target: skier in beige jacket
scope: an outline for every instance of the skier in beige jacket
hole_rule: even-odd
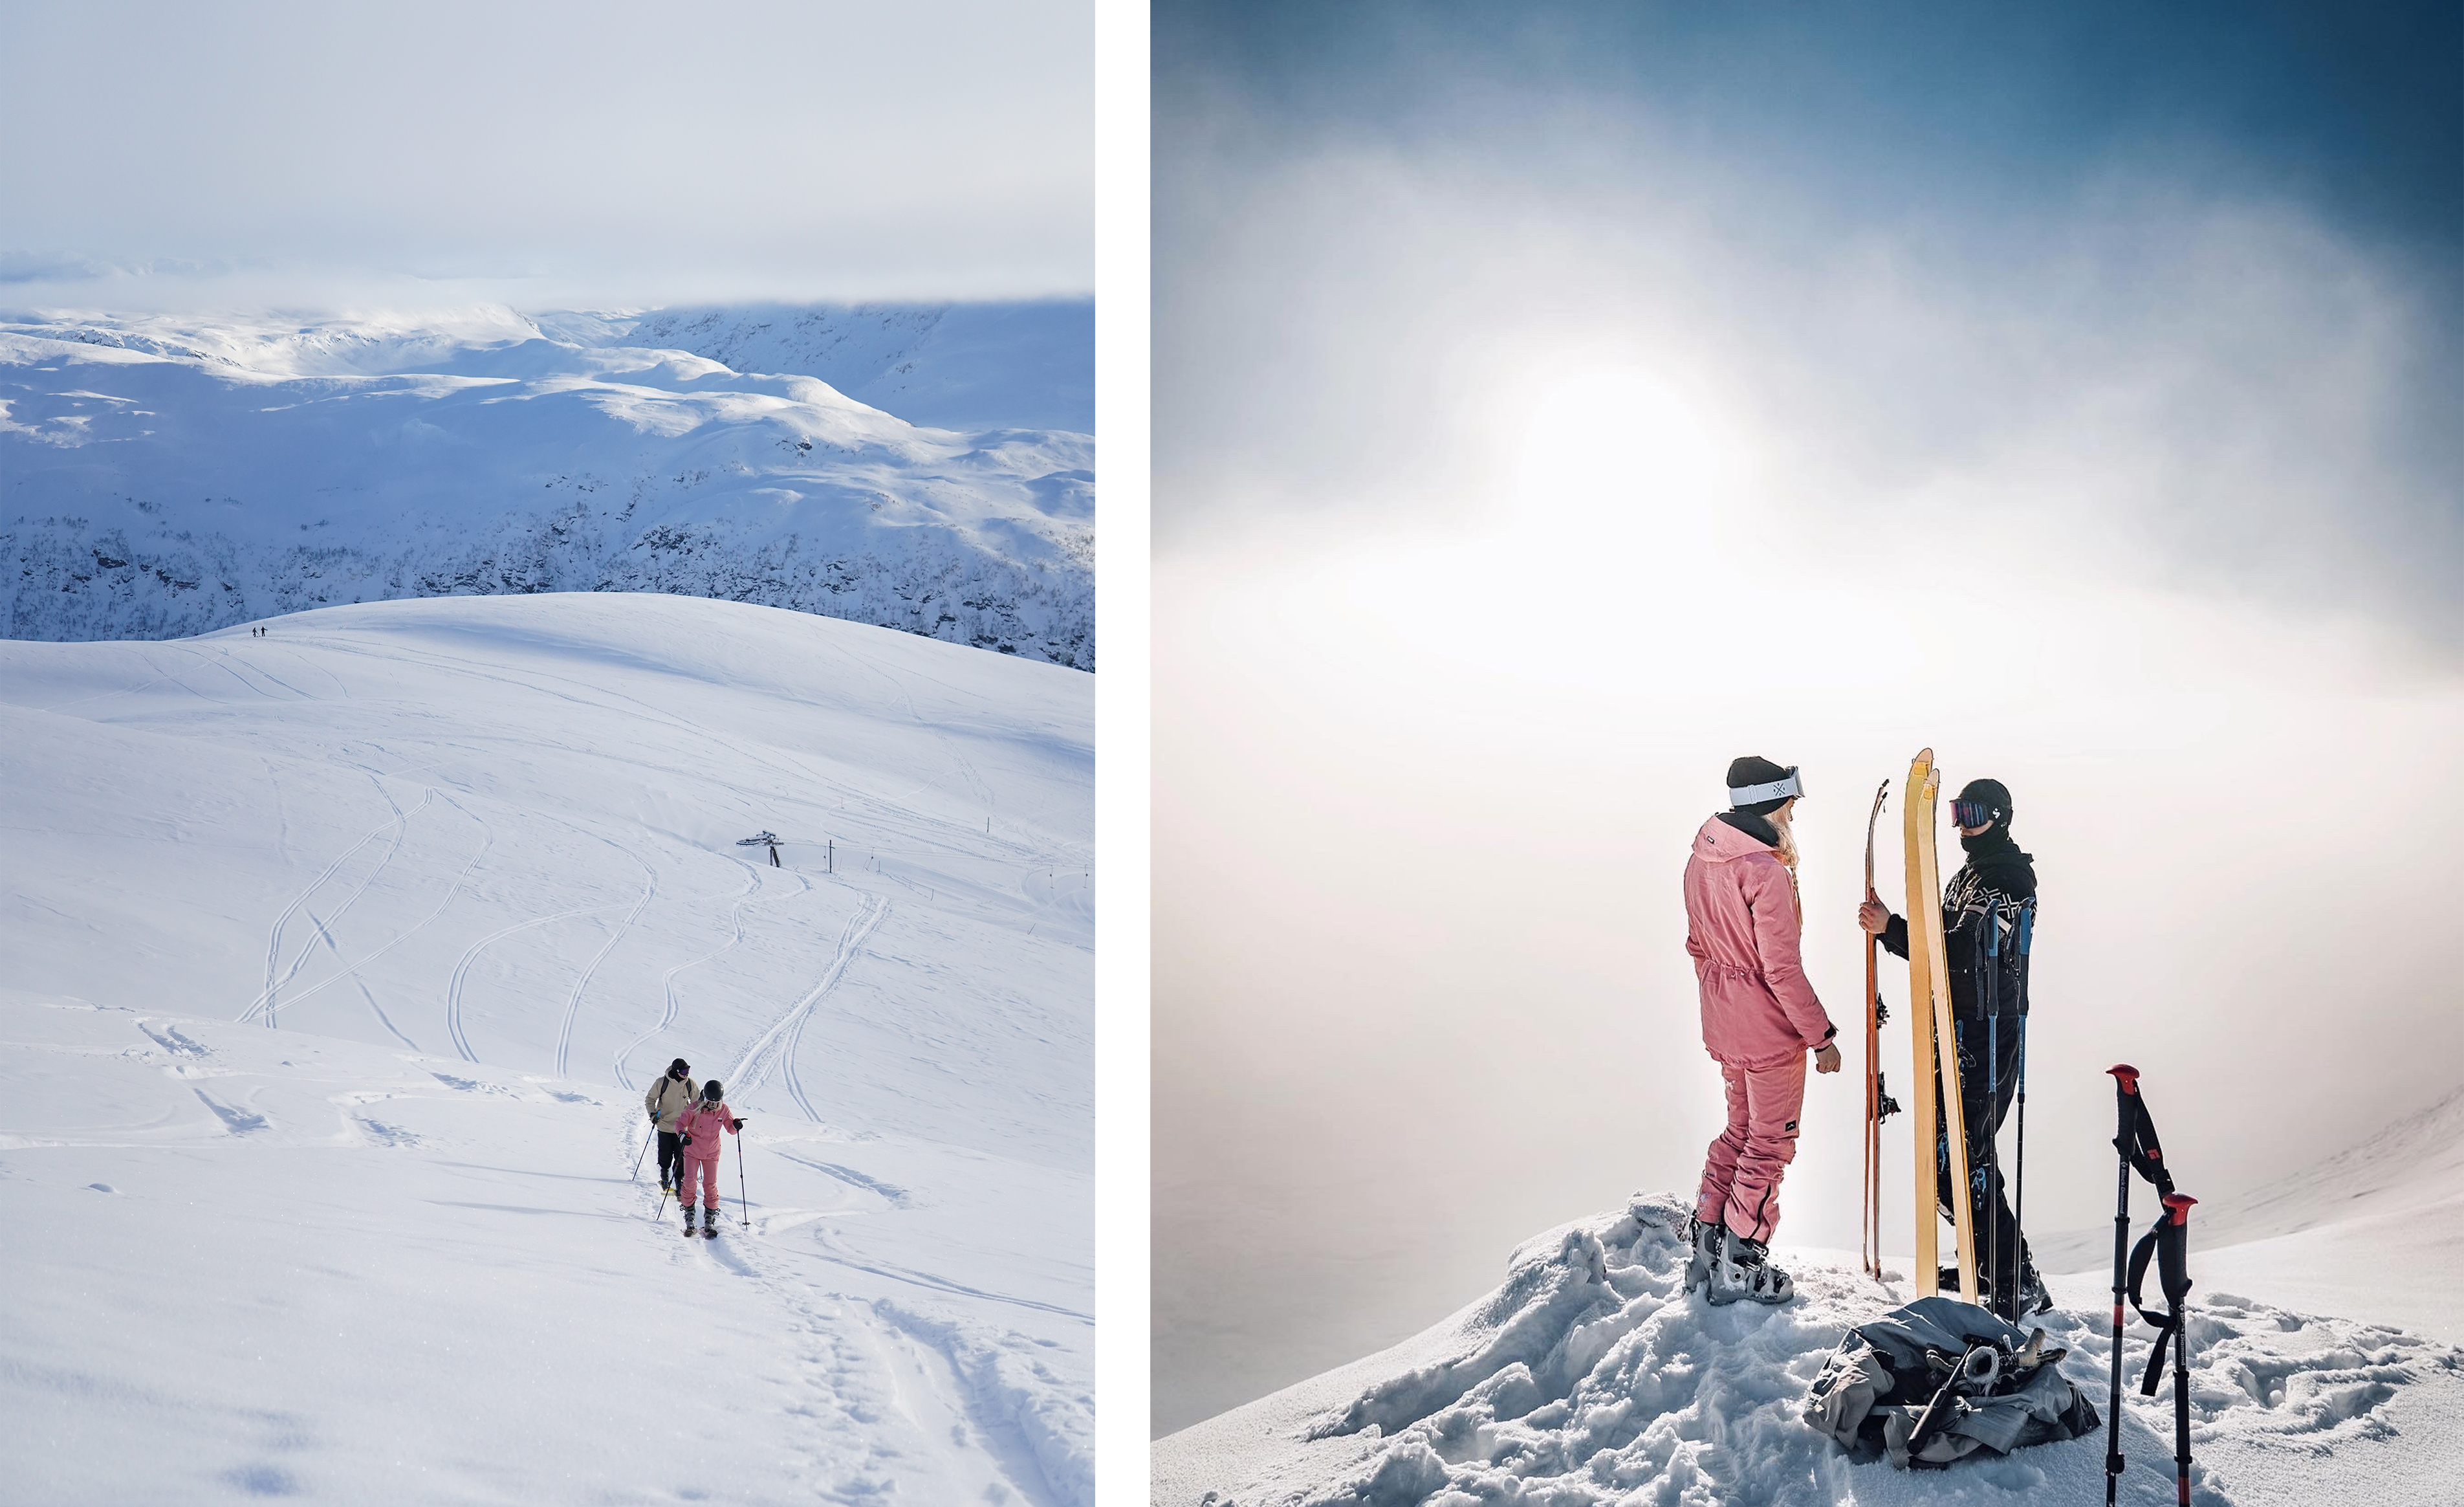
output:
[[[685,1058],[674,1059],[667,1073],[653,1084],[645,1096],[646,1108],[657,1129],[659,1176],[663,1193],[674,1190],[674,1180],[683,1170],[677,1119],[697,1101],[698,1090]]]

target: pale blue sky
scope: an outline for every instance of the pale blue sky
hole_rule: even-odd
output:
[[[327,301],[468,292],[525,304],[1080,294],[1092,288],[1092,15],[1083,0],[882,6],[829,0],[687,7],[640,3],[347,5],[121,3],[63,5],[0,0],[0,302],[181,303],[188,298]]]

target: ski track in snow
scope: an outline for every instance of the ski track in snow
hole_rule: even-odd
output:
[[[650,865],[637,854],[611,841],[609,845],[617,848],[641,865],[645,879],[643,894],[633,908],[578,977],[567,999],[561,1024],[555,1055],[555,1071],[559,1076],[567,1076],[570,1043],[583,994],[603,962],[627,933],[656,894],[656,875]]]
[[[714,950],[666,969],[661,980],[662,1013],[656,1022],[619,1050],[610,1062],[617,1083],[629,1090],[636,1088],[626,1063],[633,1052],[674,1026],[681,1013],[673,984],[678,974],[715,960],[743,942],[743,913],[746,907],[794,896],[759,897],[759,892],[765,882],[760,867],[725,853],[720,855],[747,870],[748,882],[745,891],[736,898],[730,912],[732,934],[728,941]],[[799,887],[795,894],[810,894],[812,886],[801,872],[781,870],[796,878]]]
[[[669,1256],[671,1267],[711,1267],[755,1283],[788,1315],[803,1370],[825,1374],[828,1412],[877,1424],[877,1408],[887,1404],[927,1435],[980,1449],[998,1474],[997,1487],[980,1497],[999,1504],[1012,1495],[1033,1507],[1094,1507],[1091,1440],[1079,1418],[1050,1406],[1051,1373],[1024,1355],[1034,1343],[1015,1335],[987,1337],[981,1330],[881,1298],[869,1302],[819,1291],[784,1268],[781,1254],[768,1247],[738,1208],[722,1203],[720,1236],[684,1235]],[[932,1275],[816,1253],[836,1264],[953,1295],[1006,1302],[1091,1323],[1089,1317],[1053,1305],[980,1292]],[[679,1227],[663,1195],[654,1209],[647,1186],[636,1203],[663,1241]],[[918,1343],[930,1359],[909,1371],[922,1385],[914,1392],[899,1385],[897,1358]],[[629,1169],[649,1137],[648,1128],[629,1121],[624,1155]],[[867,1463],[900,1476],[897,1454],[886,1452]],[[741,1173],[742,1142],[732,1150]]]
[[[401,845],[409,817],[426,809],[435,795],[432,788],[424,793],[421,802],[408,812],[403,811],[384,789],[381,780],[374,783],[395,814],[340,855],[276,917],[269,931],[265,990],[236,1018],[244,1023],[262,1013],[269,1027],[276,1026],[278,989],[297,975],[316,947],[316,938],[302,947],[288,968],[276,976],[282,931],[289,920],[352,855],[391,829],[396,836],[385,856],[343,902],[319,924],[319,929],[343,915],[382,872]]]
[[[479,824],[483,841],[459,872],[435,908],[426,917],[340,972],[314,985],[292,998],[293,1007],[299,1006],[326,987],[346,978],[351,978],[436,920],[454,899],[495,842],[495,832],[487,823],[449,796],[442,796],[446,803]],[[385,1020],[386,1028],[415,1051],[419,1048]]]
[[[745,1051],[725,1079],[733,1093],[747,1097],[764,1081],[777,1064],[781,1045],[800,1033],[804,1017],[840,983],[857,952],[890,912],[888,901],[866,894],[860,913],[849,921],[839,942],[835,955],[816,986],[793,1005]],[[821,1122],[796,1075],[790,1046],[786,1073],[790,1092],[809,1121]]]
[[[458,960],[449,979],[446,1002],[447,1026],[458,1053],[465,1061],[475,1063],[480,1060],[473,1051],[464,1031],[462,1015],[464,990],[470,967],[487,948],[505,938],[561,920],[621,908],[626,902],[621,901],[608,904],[588,905],[533,917],[497,930],[473,942]]]

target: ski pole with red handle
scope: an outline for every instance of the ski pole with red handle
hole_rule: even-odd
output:
[[[2108,1447],[2105,1462],[2105,1498],[2107,1507],[2114,1507],[2124,1458],[2120,1450],[2119,1435],[2122,1403],[2125,1274],[2129,1249],[2128,1209],[2131,1171],[2127,1148],[2136,1128],[2137,1070],[2124,1063],[2106,1070],[2117,1081],[2117,1133],[2114,1142],[2118,1155],[2117,1209],[2115,1223],[2110,1385],[2107,1416]]]
[[[737,1122],[739,1172],[739,1212],[743,1228],[749,1230],[749,1200],[745,1191],[742,1151],[743,1147],[741,1129],[747,1120],[739,1118]]]

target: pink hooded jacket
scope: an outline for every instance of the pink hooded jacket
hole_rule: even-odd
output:
[[[692,1144],[682,1147],[683,1154],[689,1158],[703,1160],[718,1158],[722,1153],[724,1134],[737,1134],[737,1121],[723,1101],[714,1106],[696,1099],[694,1106],[678,1117],[677,1127],[679,1132],[693,1137]]]
[[[1698,968],[1703,1041],[1713,1058],[1744,1068],[1766,1067],[1829,1042],[1837,1031],[1802,971],[1799,948],[1800,920],[1792,878],[1772,847],[1713,816],[1698,832],[1684,876],[1684,897],[1689,924],[1686,949]]]

